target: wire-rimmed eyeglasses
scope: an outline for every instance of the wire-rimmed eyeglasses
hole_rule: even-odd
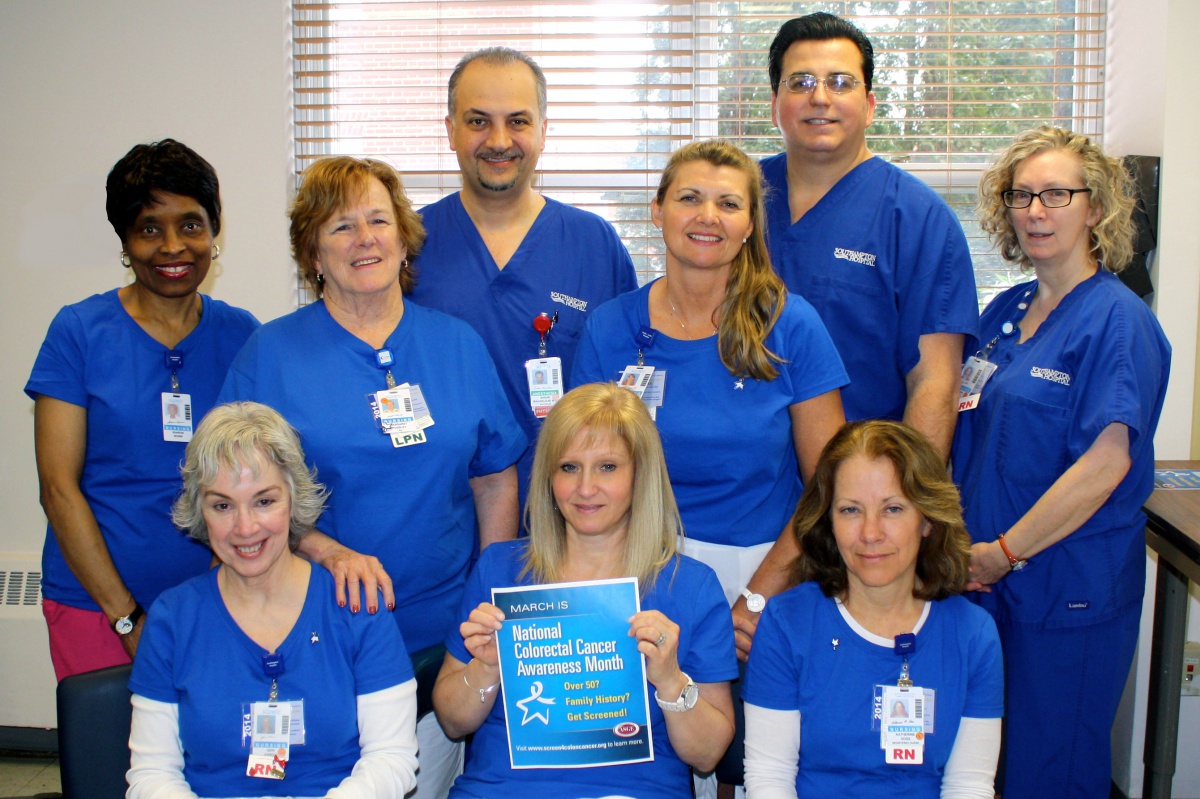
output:
[[[1060,208],[1070,205],[1074,195],[1080,193],[1089,193],[1091,189],[1050,188],[1036,193],[1020,190],[1009,190],[1002,192],[1002,200],[1007,208],[1022,209],[1030,206],[1034,198],[1038,198],[1044,208]]]
[[[835,94],[845,94],[852,91],[862,82],[851,75],[843,73],[835,73],[822,78],[806,73],[791,74],[782,82],[791,93],[810,94],[815,91],[817,84],[823,84],[828,92]]]

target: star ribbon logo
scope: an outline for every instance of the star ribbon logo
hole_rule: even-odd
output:
[[[523,712],[522,726],[535,719],[539,719],[545,724],[549,725],[549,710],[544,711],[539,710],[531,713],[528,705],[535,702],[544,705],[555,705],[555,699],[542,698],[543,686],[540,681],[536,681],[532,684],[530,696],[514,704]]]

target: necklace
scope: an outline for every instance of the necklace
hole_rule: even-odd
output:
[[[668,303],[673,315],[680,325],[684,333],[689,341],[695,340],[682,316],[677,310],[668,294],[664,290],[664,295],[667,299]],[[712,325],[714,334],[718,332],[716,325]]]

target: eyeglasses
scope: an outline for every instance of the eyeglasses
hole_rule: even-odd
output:
[[[1037,193],[1019,190],[1009,190],[1002,192],[1002,199],[1007,208],[1023,209],[1031,206],[1033,199],[1038,198],[1044,208],[1060,208],[1070,205],[1074,195],[1080,193],[1089,193],[1091,189],[1080,189],[1050,188]]]
[[[828,92],[835,94],[845,94],[852,91],[862,82],[847,73],[835,73],[822,78],[809,74],[801,73],[788,76],[783,82],[787,89],[791,92],[801,94],[810,94],[814,92],[818,84],[823,84]]]

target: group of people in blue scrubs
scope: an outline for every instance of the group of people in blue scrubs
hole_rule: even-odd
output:
[[[144,628],[155,657],[135,660],[135,767],[145,793],[197,779],[209,796],[292,795],[291,783],[239,774],[225,783],[200,776],[213,758],[189,747],[199,728],[220,736],[213,686],[188,694],[197,665],[233,658],[283,702],[365,674],[355,696],[362,741],[387,740],[397,754],[353,769],[395,768],[391,791],[408,791],[407,742],[362,728],[385,708],[411,718],[410,673],[368,662],[340,672],[320,667],[308,685],[270,663],[278,653],[322,644],[348,657],[378,623],[332,632],[338,614],[396,620],[392,657],[447,646],[432,713],[416,722],[417,797],[516,795],[688,795],[687,770],[711,771],[743,722],[734,652],[750,668],[745,683],[748,785],[755,796],[793,796],[815,790],[870,796],[887,787],[934,796],[1004,796],[1107,796],[1111,759],[1108,738],[1136,640],[1144,578],[1141,505],[1151,489],[1154,434],[1169,372],[1170,349],[1150,311],[1112,275],[1130,261],[1132,196],[1125,172],[1084,136],[1048,127],[1020,136],[982,180],[980,218],[1003,255],[1035,273],[979,314],[970,257],[959,222],[928,186],[870,153],[864,135],[874,116],[872,44],[848,22],[822,12],[786,22],[770,48],[771,107],[786,149],[759,164],[725,141],[693,142],[672,155],[650,209],[667,249],[665,275],[637,289],[631,259],[609,223],[533,190],[547,128],[546,79],[532,58],[504,47],[465,56],[449,79],[447,129],[463,188],[417,213],[393,168],[375,160],[332,157],[309,166],[290,211],[292,252],[318,301],[267,325],[196,292],[217,249],[220,207],[213,168],[178,142],[138,146],[113,168],[108,211],[135,279],[126,288],[65,308],[54,321],[27,388],[36,405],[39,477],[48,518],[46,612],[58,677],[132,659]],[[638,575],[654,614],[635,627],[668,736],[658,763],[626,778],[513,771],[505,758],[489,589],[518,583]],[[192,535],[211,545],[221,567],[205,575],[210,552],[171,527],[178,463],[215,403],[265,404],[283,417],[256,425],[290,431],[327,494],[313,523],[263,521],[268,506],[299,501],[293,475],[214,543],[217,512],[238,512],[241,491],[282,467],[273,445],[221,455],[197,484],[205,516]],[[202,607],[218,607],[240,646],[216,652],[219,635],[196,616]],[[650,470],[666,470],[655,512],[638,500]],[[915,709],[925,708],[921,762],[911,763]],[[1006,716],[1004,769],[996,776],[1000,715]],[[109,651],[102,661],[68,654],[74,639],[88,652]],[[271,553],[269,580],[246,565]],[[844,424],[876,417],[902,423],[877,428]],[[181,642],[170,613],[197,631]],[[311,610],[322,594],[340,611]],[[477,737],[465,764],[461,737]],[[629,387],[590,396],[608,381]],[[251,596],[264,614],[244,613]]]

